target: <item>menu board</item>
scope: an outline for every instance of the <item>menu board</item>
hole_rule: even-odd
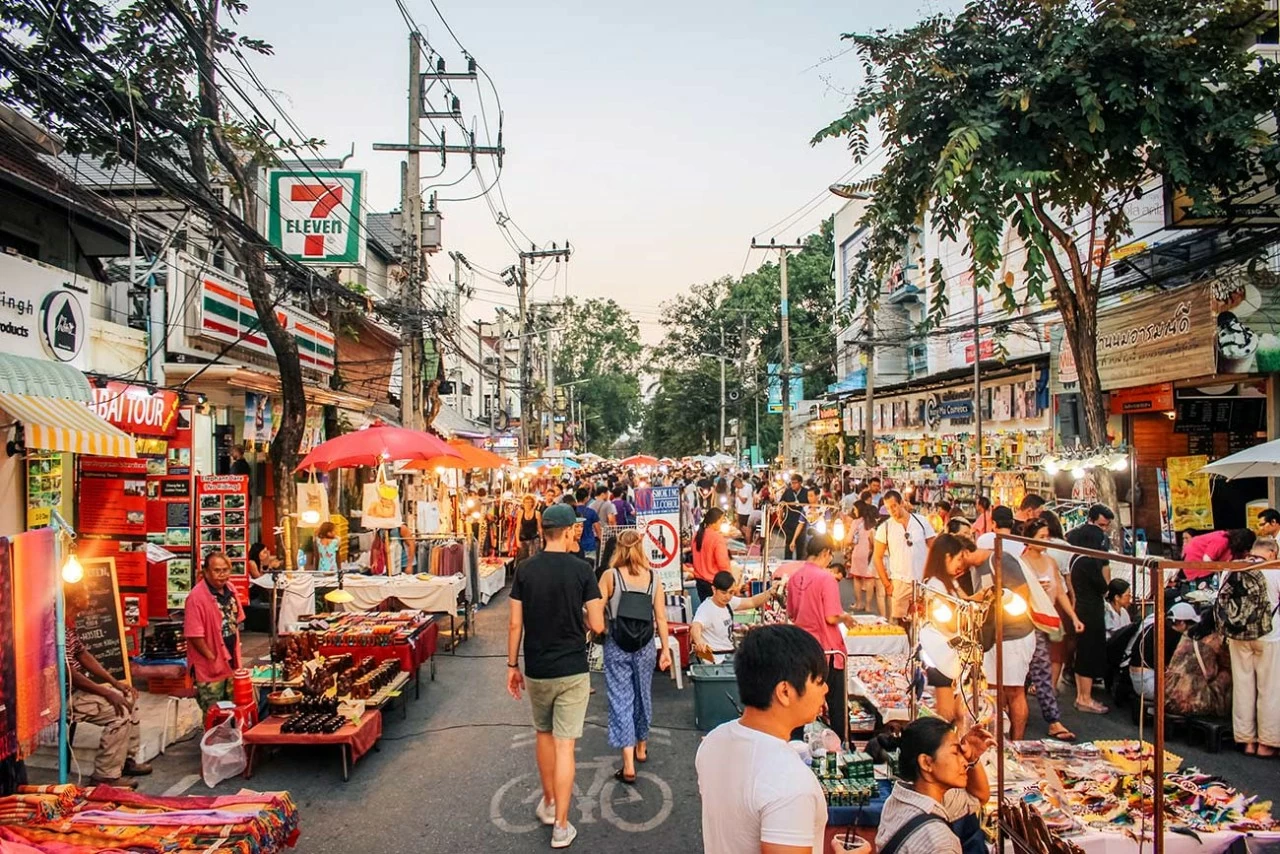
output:
[[[52,510],[61,510],[63,498],[63,454],[56,452],[30,450],[26,455],[27,475],[26,485],[27,493],[27,530],[33,530],[49,526],[52,522]]]
[[[76,633],[86,648],[110,674],[123,681],[129,681],[129,661],[126,652],[125,631],[115,561],[111,558],[80,558],[85,573],[83,579],[75,585],[76,590],[71,589],[72,585],[64,585],[68,597],[79,596],[83,604],[76,618]]]
[[[145,538],[146,528],[146,460],[105,457],[80,456],[78,461],[80,466],[78,528],[81,532],[102,536],[115,536]]]
[[[1177,532],[1192,530],[1213,530],[1213,517],[1210,493],[1209,475],[1199,472],[1210,461],[1207,455],[1171,457],[1166,460],[1173,528]]]
[[[223,552],[231,562],[232,570],[231,583],[242,603],[247,603],[249,579],[247,574],[249,477],[241,475],[216,475],[196,477],[196,503],[197,559],[202,562],[207,554],[218,551]]]

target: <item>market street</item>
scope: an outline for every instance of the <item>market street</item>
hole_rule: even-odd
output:
[[[343,784],[336,752],[292,750],[261,758],[250,782],[236,777],[217,786],[216,793],[234,793],[245,786],[262,791],[287,790],[295,797],[303,822],[298,854],[330,854],[368,850],[524,852],[545,849],[549,829],[534,826],[533,801],[526,797],[536,786],[528,702],[516,703],[504,692],[507,601],[504,593],[479,612],[476,637],[460,645],[457,656],[438,654],[436,681],[431,683],[424,667],[422,698],[408,701],[405,721],[397,708],[387,714],[380,749],[363,757]],[[701,735],[692,729],[692,690],[687,678],[682,692],[662,673],[654,678],[655,728],[651,757],[634,791],[611,779],[620,762],[605,734],[606,700],[602,677],[596,674],[585,734],[578,747],[578,787],[590,796],[570,814],[579,831],[578,848],[611,852],[700,851],[700,804],[692,761]],[[193,740],[172,747],[154,763],[155,773],[141,782],[143,791],[158,794],[187,781],[190,795],[210,793],[203,782],[188,780],[200,771],[198,744]]]

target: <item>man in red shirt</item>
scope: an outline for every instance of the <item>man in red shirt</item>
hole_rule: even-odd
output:
[[[826,698],[830,726],[847,741],[848,724],[844,667],[845,651],[844,639],[838,627],[841,623],[852,627],[857,621],[842,608],[836,574],[830,570],[834,547],[829,536],[819,533],[809,538],[806,545],[807,560],[801,568],[790,576],[786,586],[787,612],[792,622],[812,635],[828,654],[829,668],[826,684],[830,687]]]

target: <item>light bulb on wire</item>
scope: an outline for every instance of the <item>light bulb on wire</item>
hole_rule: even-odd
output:
[[[820,534],[827,534],[827,524],[825,518],[820,518],[815,524],[815,530]]]
[[[954,618],[954,610],[944,601],[936,601],[931,610],[931,617],[937,623],[948,623]]]
[[[837,519],[834,524],[832,532],[833,538],[838,542],[843,543],[846,535],[844,524],[842,519]]]
[[[1086,469],[1082,467],[1076,467],[1071,470],[1071,473],[1074,480],[1082,480],[1086,475]]]
[[[1026,600],[1018,594],[1010,590],[1005,590],[1002,602],[1003,607],[1006,614],[1013,617],[1018,617],[1027,613],[1028,607]]]
[[[75,553],[71,552],[63,565],[61,571],[62,580],[66,583],[71,584],[79,583],[84,578],[84,570]]]

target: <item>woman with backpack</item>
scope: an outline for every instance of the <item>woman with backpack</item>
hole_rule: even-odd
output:
[[[634,784],[636,779],[635,763],[647,762],[647,739],[652,719],[651,689],[656,657],[659,669],[666,671],[671,665],[663,585],[655,572],[650,569],[641,534],[633,529],[619,533],[612,566],[600,579],[600,593],[605,602],[608,625],[604,646],[604,667],[608,699],[608,736],[610,745],[622,751],[623,766],[614,776],[623,783]],[[655,623],[661,652],[654,645]]]

